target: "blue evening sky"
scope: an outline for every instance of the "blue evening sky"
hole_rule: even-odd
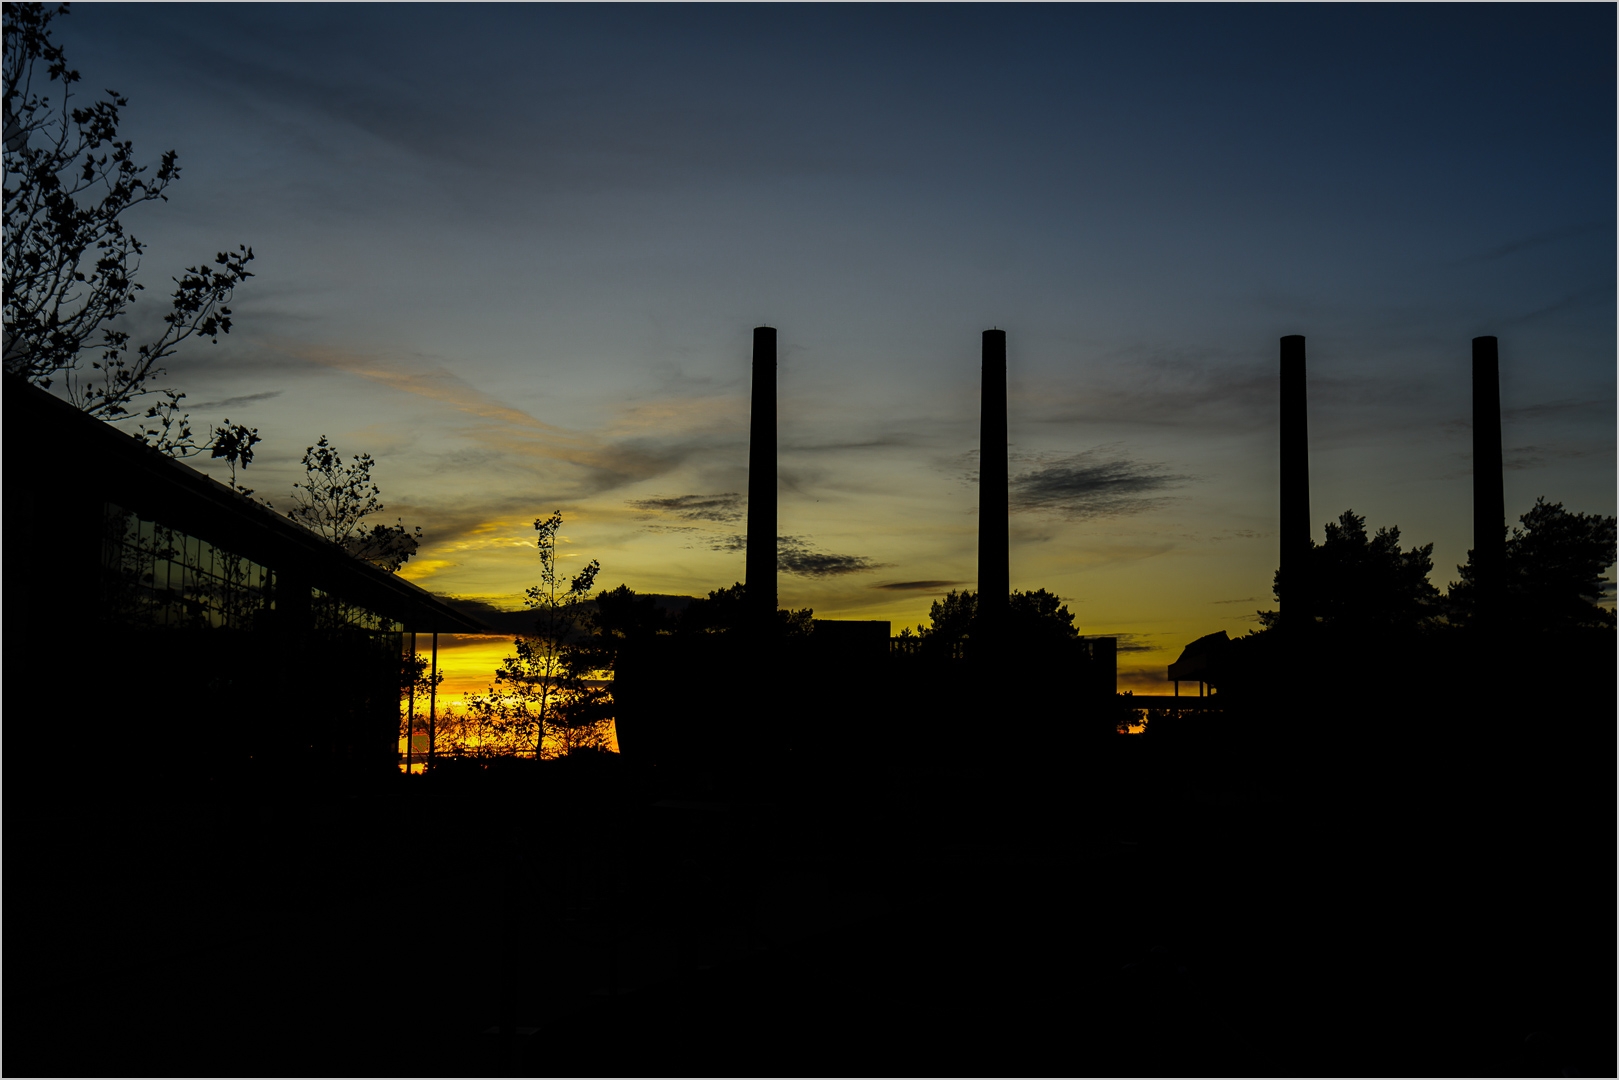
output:
[[[1048,587],[1070,600],[1083,632],[1127,635],[1122,667],[1155,674],[1194,636],[1250,629],[1276,564],[1277,338],[1308,336],[1314,521],[1351,509],[1434,549],[1441,589],[1470,546],[1469,338],[1500,336],[1509,516],[1542,495],[1584,512],[1615,512],[1615,8],[1611,5],[895,6],[80,5],[56,25],[85,96],[110,86],[129,97],[124,129],[145,161],[176,147],[184,172],[168,204],[139,210],[150,321],[172,272],[239,242],[258,254],[229,339],[189,350],[170,370],[200,419],[257,425],[265,440],[247,482],[283,501],[304,447],[325,433],[346,453],[372,452],[389,514],[426,527],[428,544],[407,573],[426,588],[512,606],[535,574],[532,519],[560,508],[571,557],[601,559],[603,585],[699,594],[742,578],[741,532],[751,327],[780,329],[781,531],[838,573],[782,576],[781,602],[833,616],[920,620],[946,581],[973,588],[979,331],[1008,330],[1014,588]]]

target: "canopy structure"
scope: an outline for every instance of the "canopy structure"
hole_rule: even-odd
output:
[[[1205,685],[1212,688],[1220,679],[1220,661],[1230,641],[1225,631],[1219,631],[1195,640],[1184,648],[1179,658],[1168,667],[1168,678],[1175,682],[1175,692],[1178,697],[1180,681],[1198,681],[1201,696]]]

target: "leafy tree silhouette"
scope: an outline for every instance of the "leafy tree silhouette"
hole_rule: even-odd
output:
[[[255,445],[262,441],[256,428],[250,428],[240,424],[232,424],[227,416],[220,428],[211,428],[209,441],[206,445],[212,459],[225,459],[229,472],[228,487],[244,496],[253,496],[253,490],[240,484],[237,477],[238,468],[245,469],[253,461]]]
[[[316,445],[307,448],[302,460],[306,475],[305,482],[294,484],[294,504],[286,516],[347,550],[351,554],[395,573],[418,550],[423,531],[418,525],[412,533],[398,518],[394,526],[375,524],[367,528],[362,520],[386,509],[379,499],[380,490],[370,476],[375,462],[369,454],[356,455],[346,465],[339,451],[322,434]]]
[[[609,675],[616,670],[619,653],[624,644],[668,632],[669,621],[651,596],[639,596],[624,583],[614,589],[601,591],[595,598],[595,610],[584,616],[583,622],[587,635],[574,647],[573,658],[575,666],[581,670]]]
[[[1042,588],[1028,592],[1015,590],[1009,595],[1007,617],[1007,630],[1010,640],[1028,645],[1053,644],[1077,639],[1079,635],[1074,623],[1075,617],[1062,602],[1061,598]]]
[[[218,253],[212,266],[200,262],[177,277],[161,334],[130,352],[130,335],[119,323],[144,287],[134,280],[144,245],[124,227],[124,216],[137,205],[167,199],[166,190],[181,175],[175,150],[165,152],[155,174],[135,161],[132,141],[118,139],[119,111],[129,103],[114,91],[86,108],[69,106],[80,73],[68,67],[62,48],[51,41],[51,22],[69,9],[32,3],[8,5],[4,26],[4,313],[3,354],[5,371],[47,389],[59,380],[69,402],[99,418],[113,422],[129,417],[138,400],[159,394],[160,400],[147,408],[135,436],[169,454],[186,458],[211,446],[197,443],[182,408],[183,392],[153,385],[165,374],[162,363],[192,336],[216,341],[232,327],[230,301],[236,287],[250,277],[251,248]],[[62,84],[57,102],[40,92]]]
[[[918,626],[917,631],[923,652],[941,655],[958,655],[965,641],[970,638],[977,620],[978,608],[978,595],[970,590],[952,590],[944,597],[933,602],[930,608],[928,623]]]
[[[681,613],[677,623],[678,632],[690,634],[724,633],[747,629],[746,584],[738,581],[733,586],[712,590],[707,597],[694,600]],[[790,638],[806,637],[813,633],[813,609],[777,609],[778,628],[783,637]]]
[[[1057,595],[1043,588],[1030,591],[1013,590],[1009,595],[1007,610],[1001,632],[1003,639],[1015,648],[1027,649],[1056,646],[1079,638],[1073,615]],[[985,629],[980,621],[978,594],[971,590],[952,591],[931,605],[928,623],[918,627],[917,634],[924,652],[940,655],[959,656],[975,636],[983,636]]]
[[[706,633],[722,633],[744,625],[747,614],[745,604],[745,583],[738,582],[730,586],[710,591],[706,597],[694,600],[681,612],[678,623],[679,630],[683,633],[701,634]]]
[[[1349,632],[1380,633],[1417,630],[1431,625],[1439,611],[1439,592],[1427,579],[1432,570],[1432,543],[1402,551],[1399,527],[1380,528],[1375,535],[1367,535],[1364,516],[1347,509],[1335,522],[1327,523],[1325,543],[1312,545],[1307,562],[1312,587],[1311,618],[1333,629]],[[1288,585],[1278,568],[1272,583],[1277,600],[1286,604]],[[1279,611],[1259,611],[1261,624],[1269,629],[1278,625]]]
[[[1505,616],[1515,630],[1534,633],[1552,633],[1581,629],[1615,628],[1615,612],[1600,604],[1611,598],[1614,586],[1602,576],[1616,561],[1616,517],[1569,512],[1559,503],[1548,504],[1542,496],[1523,516],[1506,541],[1505,578]],[[1446,603],[1453,620],[1465,624],[1476,618],[1478,592],[1474,554],[1470,549],[1467,562],[1457,567],[1460,580],[1450,584]]]

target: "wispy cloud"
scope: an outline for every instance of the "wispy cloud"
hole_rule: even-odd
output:
[[[1554,401],[1503,409],[1501,418],[1506,421],[1548,419],[1561,417],[1572,412],[1602,411],[1611,413],[1613,402],[1604,402],[1593,399],[1565,399]],[[1471,429],[1470,419],[1462,419],[1461,426]]]
[[[1249,353],[1208,349],[1132,346],[1089,358],[1085,366],[1094,375],[1066,392],[1053,392],[1049,389],[1019,405],[1028,417],[1038,423],[1055,425],[1131,423],[1153,427],[1220,427],[1267,411],[1275,399],[1276,387],[1274,364]]]
[[[783,453],[815,453],[853,451],[880,449],[907,448],[923,445],[931,441],[926,437],[905,431],[894,431],[841,440],[799,441],[787,441],[780,447]]]
[[[444,367],[418,367],[368,356],[327,349],[300,349],[299,354],[312,363],[342,371],[458,411],[474,421],[462,434],[512,459],[538,459],[575,465],[587,471],[585,487],[598,492],[662,475],[681,463],[689,451],[677,441],[628,440],[616,443],[549,424],[474,387]]]
[[[1191,481],[1191,477],[1169,472],[1163,464],[1136,461],[1120,455],[1116,448],[1105,446],[1063,457],[1045,458],[1034,468],[1010,478],[1010,507],[1015,512],[1046,512],[1070,519],[1114,517],[1143,512],[1163,505],[1174,498],[1166,493]]]
[[[1518,315],[1508,315],[1501,320],[1504,326],[1514,326],[1533,322],[1596,302],[1612,302],[1612,287],[1605,285],[1601,288],[1571,291],[1559,299],[1532,309]]]
[[[1574,459],[1589,456],[1590,450],[1575,446],[1555,446],[1525,445],[1510,448],[1504,456],[1502,469],[1509,471],[1515,471],[1542,468],[1559,459]]]
[[[1162,644],[1156,643],[1152,639],[1163,635],[1147,633],[1095,633],[1088,630],[1083,630],[1084,635],[1092,637],[1114,637],[1117,643],[1116,648],[1119,653],[1149,652],[1164,648]]]
[[[238,407],[272,399],[281,395],[284,391],[276,390],[243,395],[234,396],[216,401],[206,402],[194,405],[188,405],[189,408],[199,410],[209,410]]]
[[[872,588],[881,590],[902,592],[909,591],[930,591],[948,588],[963,584],[964,582],[945,580],[920,580],[914,581],[873,584]]]
[[[777,536],[777,567],[779,572],[809,577],[831,577],[877,569],[885,565],[866,556],[820,552],[813,550],[806,538],[794,536]],[[746,550],[747,538],[740,533],[715,538],[710,544],[711,550],[729,552]]]
[[[731,522],[741,520],[745,514],[746,497],[738,493],[729,492],[709,495],[692,494],[669,497],[658,496],[631,501],[629,505],[636,509],[652,512],[665,512],[686,520],[704,520],[720,522]]]
[[[1613,226],[1611,222],[1591,222],[1543,232],[1518,239],[1462,260],[1468,263],[1483,263],[1506,258],[1532,249],[1590,233],[1603,232],[1611,234]]]

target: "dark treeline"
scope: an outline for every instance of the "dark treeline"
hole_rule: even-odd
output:
[[[1538,738],[1552,737],[1558,713],[1573,717],[1611,698],[1615,615],[1610,606],[1613,585],[1602,576],[1615,562],[1615,518],[1572,512],[1541,499],[1519,519],[1506,541],[1504,574],[1498,597],[1481,597],[1472,551],[1444,593],[1432,583],[1432,544],[1402,549],[1399,528],[1385,527],[1369,535],[1364,518],[1349,511],[1326,525],[1325,540],[1310,549],[1304,588],[1276,574],[1274,589],[1281,609],[1259,612],[1262,629],[1230,642],[1215,661],[1212,683],[1234,710],[1283,710],[1284,738],[1321,728],[1355,739],[1370,736],[1375,722],[1363,710],[1374,708],[1410,715],[1412,721],[1387,734],[1399,738],[1470,738],[1486,731]],[[1445,722],[1446,713],[1471,701],[1477,705],[1466,733]],[[1532,707],[1523,695],[1546,703],[1530,713],[1512,712]]]

